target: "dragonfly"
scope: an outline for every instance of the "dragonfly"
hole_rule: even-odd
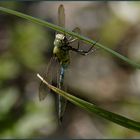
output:
[[[74,38],[70,36],[66,36],[65,33],[61,33],[57,32],[55,36],[54,42],[53,55],[48,65],[46,73],[44,79],[48,81],[51,85],[54,79],[57,81],[57,86],[59,89],[66,90],[65,78],[65,74],[68,67],[70,63],[70,51],[73,51],[81,55],[88,55],[96,50],[97,49],[93,48],[96,43],[91,46],[87,51],[80,49],[80,43],[78,39],[79,38]],[[57,113],[59,122],[61,123],[63,118],[66,107],[67,101],[66,99],[59,95],[57,97],[57,106],[56,104],[57,109]],[[65,10],[63,5],[61,4],[58,9],[58,25],[64,28],[65,28]],[[46,85],[42,82],[40,83],[39,92],[39,97],[40,101],[45,99],[47,95],[47,94],[51,92]],[[81,34],[80,33],[80,28],[76,27],[76,28],[71,31]],[[72,47],[72,45],[70,44],[78,40],[77,47],[77,48]],[[57,68],[59,70],[56,70],[56,66]]]

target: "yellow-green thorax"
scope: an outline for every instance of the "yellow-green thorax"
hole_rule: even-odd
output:
[[[63,34],[56,34],[56,36],[54,42],[54,46],[53,53],[58,59],[61,65],[65,65],[65,66],[69,65],[70,61],[70,57],[69,53],[68,42],[66,38]]]

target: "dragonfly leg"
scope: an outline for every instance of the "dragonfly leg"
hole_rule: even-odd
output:
[[[71,35],[69,38],[68,36],[68,41],[70,41],[73,37]]]
[[[69,42],[68,40],[69,44],[74,42],[78,40],[78,44],[77,47],[78,45],[77,50],[79,50],[80,42],[79,44],[79,39],[77,38],[73,39],[70,39]]]
[[[69,44],[74,42],[78,40],[78,38],[74,38],[76,39],[71,39],[67,42],[69,42]]]
[[[90,49],[86,51],[84,50],[79,49],[79,41],[78,43],[78,47],[76,48],[72,48],[71,46],[70,50],[74,51],[82,55],[88,55],[96,51],[96,48],[93,47],[96,45],[97,41],[89,48]],[[94,48],[94,49],[93,50],[93,48]]]

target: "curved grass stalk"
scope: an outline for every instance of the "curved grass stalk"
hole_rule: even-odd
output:
[[[35,23],[39,24],[43,26],[45,26],[52,29],[57,31],[60,32],[70,35],[79,39],[86,43],[93,45],[97,41],[94,41],[86,37],[82,36],[81,35],[74,32],[68,30],[61,27],[48,22],[34,17],[24,14],[20,12],[15,11],[7,8],[1,7],[0,6],[0,11],[4,12],[20,17],[28,20]],[[100,48],[106,51],[119,58],[128,63],[132,66],[136,68],[140,69],[140,64],[138,64],[135,62],[120,54],[105,46],[99,43],[98,44],[97,42],[95,46]]]
[[[37,73],[38,78],[43,81],[46,85],[47,86],[56,93],[62,96],[74,104],[83,109],[93,114],[93,113],[97,114],[97,115],[102,117],[117,124],[122,126],[133,130],[140,131],[140,122],[135,121],[127,118],[123,116],[117,114],[106,110],[99,107],[94,104],[88,102],[74,96],[51,85],[46,81],[38,74]]]

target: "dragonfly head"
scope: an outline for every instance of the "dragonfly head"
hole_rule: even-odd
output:
[[[60,47],[66,44],[67,44],[67,39],[65,35],[61,34],[56,34],[54,44],[55,45],[59,47],[60,45]]]
[[[56,34],[56,39],[60,40],[64,40],[65,38],[66,37],[62,34]]]

